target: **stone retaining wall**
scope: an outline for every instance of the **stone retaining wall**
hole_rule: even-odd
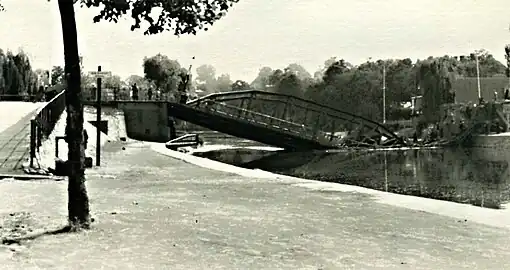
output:
[[[480,148],[499,149],[510,149],[510,134],[506,135],[507,134],[503,135],[481,135],[473,136],[472,142],[470,146]]]

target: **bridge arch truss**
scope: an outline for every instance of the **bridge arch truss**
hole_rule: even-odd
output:
[[[385,137],[392,145],[406,145],[405,141],[400,137],[378,122],[347,112],[330,107],[321,105],[315,102],[293,96],[255,90],[246,90],[211,94],[188,102],[187,105],[198,110],[220,114],[232,118],[279,131],[308,140],[314,141],[326,148],[335,148],[343,146],[381,145],[381,137]],[[354,131],[345,137],[346,130]]]

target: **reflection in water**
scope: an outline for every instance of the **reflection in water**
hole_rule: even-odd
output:
[[[490,208],[499,208],[510,199],[508,172],[510,155],[499,151],[480,149],[460,149],[409,150],[370,152],[316,152],[302,153],[282,152],[245,165],[248,167],[261,169],[294,176],[360,186],[401,194],[411,195],[468,204]]]

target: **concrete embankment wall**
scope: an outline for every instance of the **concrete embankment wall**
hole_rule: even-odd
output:
[[[142,103],[126,103],[119,105],[119,109],[123,110],[126,123],[127,136],[133,139],[142,141],[159,142],[167,142],[170,138],[170,133],[168,125],[168,117],[166,105],[165,103],[151,103],[146,102]]]
[[[102,108],[101,120],[107,122],[107,128],[104,133],[107,134],[110,139],[118,140],[121,138],[126,138],[127,136],[125,119],[124,112],[118,109],[108,108]],[[91,123],[97,121],[97,113],[95,107],[85,106],[84,109],[84,121]],[[95,134],[87,134],[90,136],[88,137],[95,136]]]
[[[51,168],[55,168],[55,158],[58,157],[64,160],[67,160],[68,152],[68,146],[66,142],[62,140],[59,140],[58,145],[59,151],[55,154],[56,146],[55,136],[64,136],[65,134],[66,121],[67,113],[64,111],[55,126],[54,130],[42,144],[37,155],[36,166],[43,169]],[[101,139],[100,144],[103,145],[109,142],[120,140],[121,137],[125,137],[125,125],[122,112],[112,109],[108,109],[102,111],[102,118],[108,121],[108,135],[104,133],[100,133]],[[84,110],[84,128],[89,136],[87,147],[84,154],[88,157],[92,157],[95,161],[96,152],[97,138],[96,134],[97,130],[92,124],[87,121],[91,120],[96,121],[96,112],[94,108],[86,107]]]
[[[501,133],[503,134],[487,135],[481,135],[473,136],[471,144],[472,147],[481,148],[493,149],[497,150],[504,149],[510,149],[510,133]]]
[[[224,149],[208,151],[200,152],[194,152],[193,155],[214,160],[233,165],[238,166],[275,154],[274,150],[259,149],[253,148],[233,148],[231,149]]]
[[[125,121],[124,129],[127,137],[133,139],[143,141],[164,143],[170,140],[170,130],[168,124],[169,117],[172,115],[168,115],[166,103],[156,102],[131,102],[118,104],[118,108],[113,108],[105,106],[102,109],[103,113],[102,120],[108,121],[108,130],[111,126],[119,123],[111,123],[112,119],[107,118],[109,114],[122,113]],[[208,129],[176,119],[176,132],[178,137],[190,133],[198,133],[206,143],[210,142],[227,141],[234,141],[240,139],[233,136]],[[85,106],[85,109],[94,115],[85,121],[95,121],[95,108],[91,106]],[[252,145],[264,145],[252,141],[244,140],[245,143],[248,142]]]

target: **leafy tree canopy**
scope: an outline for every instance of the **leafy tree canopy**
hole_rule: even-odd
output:
[[[167,31],[172,31],[174,35],[191,34],[196,34],[198,29],[207,31],[209,26],[211,26],[218,20],[225,16],[227,12],[238,0],[177,0],[173,1],[163,0],[153,0],[149,1],[135,0],[117,0],[113,1],[97,0],[79,0],[81,6],[92,7],[101,7],[100,13],[94,17],[94,22],[106,21],[117,22],[123,16],[128,14],[134,20],[130,30],[142,28],[143,23],[149,24],[145,27],[144,34],[155,34]]]
[[[230,77],[231,76],[227,74],[223,74],[219,76],[216,81],[217,86],[217,90],[218,92],[222,92],[231,91],[232,89],[232,83],[233,83]]]
[[[237,91],[250,90],[250,86],[246,81],[240,80],[238,80],[234,82],[231,87],[232,89],[232,91]]]
[[[54,85],[58,84],[63,83],[64,77],[64,69],[60,66],[53,66],[51,72],[51,85]]]
[[[145,78],[154,83],[158,89],[164,92],[176,91],[178,85],[181,81],[181,73],[186,73],[187,71],[183,69],[177,60],[173,60],[169,59],[166,55],[159,54],[148,58],[144,58],[143,63]]]

